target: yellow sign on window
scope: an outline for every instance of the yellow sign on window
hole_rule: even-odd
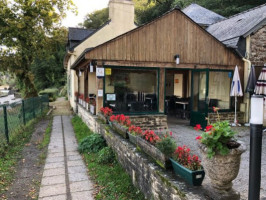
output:
[[[106,68],[105,71],[106,76],[107,75],[111,75],[111,68]]]

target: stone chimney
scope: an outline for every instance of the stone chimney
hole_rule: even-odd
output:
[[[110,0],[109,3],[109,18],[110,18],[112,23],[119,24],[126,24],[129,26],[134,26],[134,3],[130,0]]]

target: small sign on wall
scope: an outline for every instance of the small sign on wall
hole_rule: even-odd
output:
[[[111,75],[112,71],[111,72],[111,68],[105,68],[105,75]]]
[[[116,99],[116,94],[107,94],[106,97],[107,97],[107,101],[115,101]]]
[[[103,97],[103,90],[101,89],[99,90],[98,91],[98,97]]]
[[[97,66],[96,71],[96,76],[99,77],[104,77],[104,68],[98,68]]]

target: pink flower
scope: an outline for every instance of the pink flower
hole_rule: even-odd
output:
[[[170,136],[172,136],[172,132],[171,131],[169,132]]]

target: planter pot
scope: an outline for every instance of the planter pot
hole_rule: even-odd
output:
[[[96,112],[95,110],[95,106],[94,105],[90,105],[90,111],[94,116]]]
[[[128,132],[129,140],[131,143],[136,145],[137,143],[137,137],[139,136],[133,135],[132,134]]]
[[[86,101],[83,100],[83,107],[86,108]]]
[[[90,107],[89,103],[86,102],[86,110],[90,111],[89,110],[89,106]]]
[[[222,190],[230,190],[232,187],[232,181],[237,177],[239,170],[241,158],[241,154],[246,151],[246,147],[244,143],[239,141],[237,142],[241,144],[238,148],[232,149],[230,150],[229,154],[224,156],[219,154],[214,155],[212,159],[207,158],[207,147],[204,145],[200,143],[198,144],[202,157],[202,164],[207,174],[210,178],[212,185],[215,189]]]
[[[199,186],[201,185],[203,180],[205,176],[205,174],[204,170],[200,170],[194,171],[188,169],[181,165],[177,162],[174,160],[170,158],[171,163],[175,173],[176,174],[180,176],[184,179],[191,185],[195,186]]]
[[[129,128],[122,126],[116,122],[112,122],[112,128],[123,137],[127,139],[128,137],[128,132],[127,134],[128,129]]]
[[[100,120],[105,124],[108,124],[108,120],[102,113],[98,113],[97,115]]]
[[[168,157],[164,154],[157,148],[153,145],[140,137],[137,137],[137,147],[141,149],[141,150],[147,154],[155,160],[157,164],[159,164],[162,168],[167,169],[171,168],[172,167],[171,162]]]

